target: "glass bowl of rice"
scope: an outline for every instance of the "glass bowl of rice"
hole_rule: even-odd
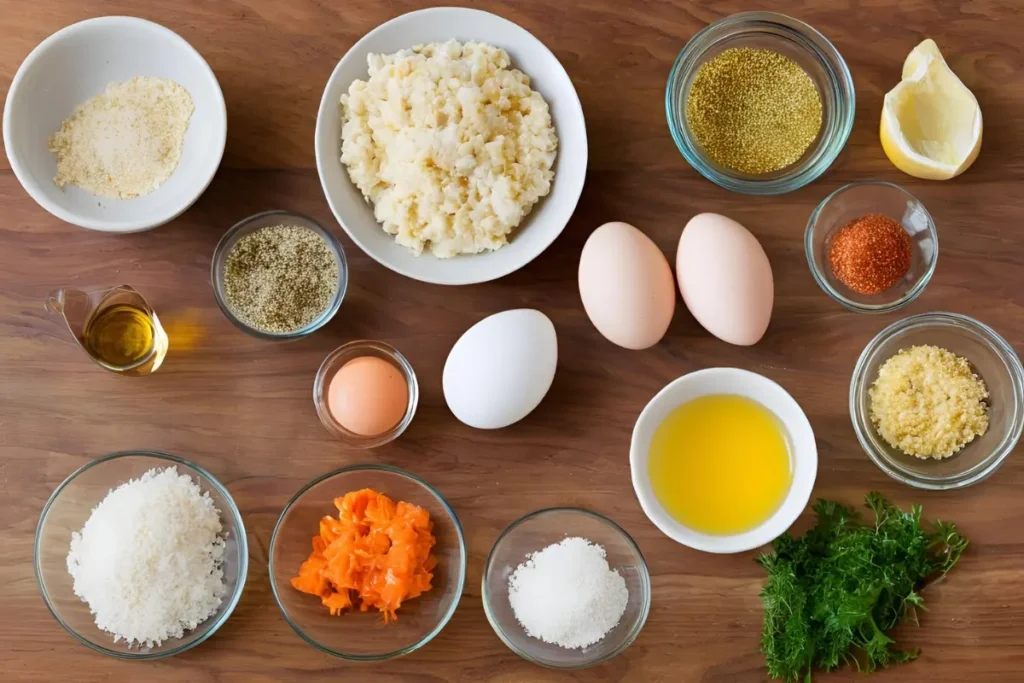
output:
[[[752,195],[777,195],[793,191],[815,180],[829,168],[845,146],[853,126],[855,110],[855,94],[852,76],[842,56],[827,38],[806,23],[779,13],[769,12],[741,12],[713,22],[693,36],[680,52],[669,75],[665,99],[666,116],[672,137],[686,161],[703,176],[725,189]],[[699,141],[687,115],[687,104],[694,91],[693,86],[703,66],[733,48],[770,50],[790,60],[809,77],[821,105],[821,121],[815,136],[804,130],[808,143],[801,155],[791,149],[783,156],[787,162],[782,168],[761,173],[742,172],[717,161]],[[766,82],[779,83],[786,81],[785,74],[765,73]],[[728,94],[729,78],[720,78],[715,92]],[[728,149],[750,149],[751,145],[734,143]],[[795,119],[791,112],[782,116],[784,125]],[[737,131],[722,131],[723,140]],[[720,122],[724,119],[717,115],[709,120]],[[808,95],[806,87],[798,92]],[[742,92],[752,91],[744,86]]]
[[[966,315],[943,312],[931,312],[907,317],[888,326],[867,344],[854,368],[849,393],[849,407],[854,430],[863,449],[879,468],[897,481],[920,489],[945,490],[966,487],[984,480],[999,468],[1017,444],[1024,430],[1024,367],[1011,346],[990,327]],[[881,365],[902,350],[925,345],[939,347],[968,360],[970,371],[983,381],[987,390],[987,429],[950,456],[939,459],[915,457],[893,447],[879,433],[871,418],[871,388],[878,378]]]
[[[499,638],[514,652],[532,663],[555,669],[579,669],[605,662],[619,655],[633,643],[645,624],[651,605],[651,581],[646,563],[640,550],[628,533],[610,519],[591,511],[580,508],[547,508],[530,513],[512,523],[497,539],[485,563],[482,579],[482,601],[488,621]],[[541,630],[541,637],[560,632],[565,639],[581,637],[566,630],[565,615],[547,601],[534,599],[552,590],[563,583],[581,583],[573,569],[566,569],[570,574],[560,578],[549,575],[554,568],[551,561],[528,578],[518,578],[523,590],[516,603],[531,616],[517,615],[510,596],[511,579],[525,563],[534,561],[530,556],[553,545],[582,539],[602,548],[607,565],[601,572],[614,571],[623,579],[627,593],[623,612],[617,622],[604,634],[590,632],[590,638],[599,637],[597,641],[583,647],[564,647],[573,642],[549,642],[530,634],[518,618],[522,616]],[[600,619],[592,610],[611,601],[603,594],[585,611],[593,629]],[[568,599],[568,603],[578,605],[589,598],[581,595]],[[555,583],[545,586],[537,584],[542,574]]]
[[[92,461],[71,474],[54,492],[44,506],[36,531],[34,546],[34,569],[39,588],[47,607],[63,628],[83,644],[102,654],[124,660],[153,660],[179,654],[205,641],[228,620],[239,600],[246,580],[248,561],[247,539],[240,512],[225,487],[207,471],[176,456],[155,452],[134,451],[116,453]],[[151,470],[165,470],[172,467],[181,475],[187,475],[212,501],[219,514],[224,547],[221,568],[223,575],[223,592],[213,613],[179,637],[170,637],[157,644],[130,644],[99,628],[89,605],[75,593],[75,583],[68,567],[72,534],[81,531],[97,506],[115,489],[131,480],[137,480]],[[115,532],[102,537],[104,549],[93,545],[91,552],[106,552],[106,557],[94,557],[90,564],[101,571],[103,563],[111,557],[124,557],[123,548],[116,547],[121,540]],[[154,609],[144,608],[117,615],[117,623],[129,619],[129,628],[139,628],[139,620],[156,618]],[[94,575],[78,585],[92,597],[110,603],[109,586],[97,587]],[[171,576],[180,569],[180,553],[176,553],[162,571]],[[150,583],[142,589],[153,593],[161,588]],[[112,567],[111,571],[126,573],[123,567]],[[84,587],[82,583],[94,583],[93,588]]]

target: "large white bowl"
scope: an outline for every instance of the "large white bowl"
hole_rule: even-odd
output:
[[[338,63],[326,86],[318,114],[315,139],[317,167],[325,195],[336,218],[356,244],[377,261],[392,270],[418,280],[438,284],[457,285],[477,283],[499,278],[519,269],[539,255],[558,237],[573,213],[582,190],[587,166],[588,147],[582,107],[570,78],[555,56],[532,34],[512,22],[483,11],[461,8],[434,8],[404,14],[374,29],[355,44]],[[354,81],[368,78],[367,58],[370,53],[391,53],[420,44],[452,40],[484,42],[507,50],[514,66],[530,77],[532,86],[549,104],[559,143],[551,194],[541,200],[513,233],[509,244],[496,251],[441,260],[428,253],[418,256],[395,242],[394,236],[386,234],[375,219],[372,207],[353,184],[340,160],[341,128],[340,98]]]
[[[13,171],[27,192],[39,205],[63,221],[94,230],[123,233],[147,230],[168,222],[186,210],[206,189],[221,162],[226,140],[226,108],[221,89],[210,67],[195,49],[173,31],[152,22],[132,17],[111,16],[86,20],[67,27],[48,37],[27,56],[15,75],[6,100],[3,119],[4,144]],[[70,184],[63,191],[55,185],[56,156],[48,150],[48,139],[80,104],[103,92],[110,83],[128,80],[138,75],[173,79],[188,90],[195,104],[177,170],[161,187],[146,196],[125,200],[98,197]]]
[[[702,551],[716,553],[735,553],[747,551],[768,543],[787,530],[806,507],[815,481],[818,461],[815,438],[810,424],[801,408],[785,389],[770,379],[749,371],[733,368],[708,368],[680,377],[666,386],[647,405],[636,422],[632,437],[630,456],[633,485],[641,505],[648,518],[665,534],[683,545]],[[775,414],[787,432],[793,463],[793,480],[785,499],[777,511],[761,525],[747,532],[731,535],[710,535],[695,531],[681,524],[667,513],[653,493],[648,472],[648,456],[651,440],[657,428],[673,409],[695,398],[713,394],[730,394],[743,396],[758,402]]]

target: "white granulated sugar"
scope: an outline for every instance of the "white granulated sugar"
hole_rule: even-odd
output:
[[[57,155],[57,173],[53,181],[62,189],[70,182],[95,195],[113,198],[128,199],[153,192],[170,177],[178,166],[189,121],[194,111],[193,99],[184,87],[170,79],[147,77],[135,77],[125,82],[109,84],[105,92],[83,103],[49,140],[49,149]]]
[[[529,636],[568,649],[583,648],[598,642],[618,624],[625,611],[628,600],[628,592],[624,578],[617,571],[610,569],[604,548],[581,537],[570,537],[530,555],[512,574],[509,581],[509,600],[516,618]]]
[[[227,591],[222,568],[225,546],[219,512],[211,498],[189,476],[177,473],[177,467],[151,470],[109,492],[92,513],[80,532],[73,532],[67,562],[75,594],[87,603],[99,628],[112,634],[116,643],[123,640],[129,645],[155,646],[170,638],[179,638],[215,613]]]

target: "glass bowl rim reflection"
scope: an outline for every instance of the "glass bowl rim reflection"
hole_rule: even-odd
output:
[[[314,378],[313,391],[313,402],[318,416],[323,426],[330,434],[350,447],[362,449],[375,448],[394,441],[404,433],[415,417],[419,401],[419,382],[413,366],[399,350],[387,342],[363,339],[345,343],[331,351],[321,363]],[[328,406],[328,397],[330,382],[334,375],[345,364],[338,361],[347,355],[352,355],[351,360],[362,357],[354,354],[367,349],[387,356],[402,374],[407,383],[408,395],[406,410],[401,420],[387,431],[373,435],[360,435],[348,430],[333,416]]]
[[[484,611],[489,623],[502,642],[511,650],[527,661],[549,669],[570,670],[587,668],[609,660],[619,655],[633,643],[643,628],[649,615],[652,599],[652,588],[649,570],[645,557],[636,542],[628,532],[618,524],[606,516],[586,508],[571,506],[557,506],[539,509],[523,515],[511,523],[499,534],[485,560],[481,581],[481,594]],[[511,642],[506,636],[491,608],[491,602],[501,597],[495,596],[488,590],[487,580],[491,573],[496,553],[502,542],[514,531],[523,524],[539,517],[554,513],[579,514],[595,520],[610,528],[632,549],[637,559],[642,589],[640,613],[635,624],[625,639],[616,647],[601,657],[594,660],[562,665],[554,664],[537,659]]]
[[[992,328],[970,316],[951,312],[937,311],[916,314],[891,323],[871,339],[859,356],[852,374],[848,402],[851,421],[860,446],[878,468],[895,480],[917,489],[942,491],[968,487],[982,481],[999,469],[1016,446],[1024,430],[1024,370],[1019,357],[1007,341]],[[995,348],[1001,362],[1007,366],[1013,398],[1014,416],[1010,419],[1007,433],[988,456],[974,467],[978,470],[966,477],[964,473],[952,474],[945,478],[922,478],[896,465],[884,454],[877,451],[864,430],[874,429],[869,417],[860,409],[861,397],[871,385],[865,375],[869,363],[878,353],[882,346],[896,335],[915,328],[931,326],[936,323],[950,323],[958,329],[966,328]]]
[[[233,498],[223,484],[207,470],[180,457],[159,451],[141,450],[123,450],[97,458],[76,469],[52,493],[44,506],[37,524],[33,546],[33,563],[36,582],[48,610],[63,628],[81,643],[98,652],[118,659],[140,661],[160,659],[182,653],[206,641],[229,619],[240,600],[246,582],[248,566],[248,550],[247,535],[240,512]],[[135,456],[163,460],[173,465],[181,465],[197,472],[227,501],[229,510],[220,510],[223,516],[229,512],[237,530],[235,536],[239,560],[237,577],[231,597],[224,604],[223,611],[215,618],[211,627],[201,636],[166,651],[141,653],[122,652],[111,650],[89,640],[75,630],[59,616],[45,587],[42,577],[40,547],[43,526],[51,507],[63,491],[80,475],[96,466],[116,460]],[[191,631],[186,633],[182,640],[187,640]],[[203,480],[196,484],[203,488]],[[96,627],[99,633],[107,633]]]
[[[343,246],[334,234],[319,221],[305,214],[291,210],[273,209],[254,214],[240,220],[227,229],[218,241],[214,249],[210,267],[210,278],[215,300],[222,313],[235,327],[256,338],[271,341],[286,341],[304,338],[321,328],[331,321],[340,308],[346,294],[348,282],[348,265]],[[222,266],[230,252],[226,246],[237,236],[252,230],[252,223],[270,216],[292,217],[316,227],[313,231],[323,238],[328,247],[335,256],[339,265],[338,284],[330,304],[317,317],[304,327],[289,332],[279,333],[270,332],[253,327],[238,318],[227,303],[223,289],[219,283]]]
[[[269,581],[275,601],[286,622],[305,642],[322,652],[348,661],[379,662],[406,655],[426,645],[445,628],[453,616],[460,602],[465,585],[467,570],[467,550],[463,527],[453,508],[439,491],[420,477],[402,468],[384,464],[357,464],[339,468],[316,477],[302,487],[291,498],[282,510],[275,524],[270,540],[268,562]],[[452,596],[452,603],[434,628],[414,644],[384,653],[367,655],[347,653],[327,647],[305,633],[304,629],[293,620],[284,605],[277,588],[274,558],[277,538],[287,514],[296,502],[315,486],[331,478],[353,472],[381,472],[397,475],[420,485],[433,495],[445,510],[456,531],[459,553],[458,584]]]
[[[780,195],[794,191],[816,180],[830,168],[844,148],[853,129],[856,109],[856,92],[852,75],[842,55],[832,42],[814,27],[801,20],[782,13],[770,11],[742,11],[713,21],[693,35],[679,52],[669,73],[665,94],[665,109],[669,130],[677,148],[688,163],[701,175],[722,188],[739,193],[760,196]],[[825,75],[835,103],[830,116],[823,111],[821,139],[816,148],[820,151],[766,178],[743,175],[711,161],[692,137],[686,119],[684,86],[703,63],[703,56],[717,45],[722,33],[735,29],[726,39],[744,35],[765,24],[781,27],[803,52],[813,55],[820,69]],[[781,36],[769,34],[773,41]],[[828,106],[823,98],[823,108]]]
[[[846,308],[856,312],[874,314],[893,312],[906,306],[918,297],[929,283],[936,271],[939,254],[939,243],[937,227],[932,216],[923,202],[903,187],[893,182],[875,179],[868,179],[845,184],[830,193],[816,206],[809,217],[804,236],[804,251],[813,278],[820,288],[832,299]],[[848,191],[867,187],[883,188],[887,191],[896,190],[909,200],[914,202],[927,220],[927,231],[934,247],[932,257],[925,271],[905,294],[892,302],[880,304],[865,304],[854,301],[844,296],[830,284],[827,277],[819,268],[816,261],[813,243],[815,231],[820,217],[825,208],[832,202]],[[902,219],[893,218],[899,221],[902,226]]]

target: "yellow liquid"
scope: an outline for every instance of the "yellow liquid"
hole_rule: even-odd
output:
[[[99,312],[88,324],[85,331],[83,342],[87,351],[103,363],[114,368],[123,368],[132,366],[146,359],[154,347],[155,335],[154,323],[147,312],[127,304],[116,304]]]
[[[772,412],[753,400],[735,395],[707,395],[683,404],[670,413],[656,430],[650,446],[648,468],[653,492],[666,511],[681,524],[698,532],[717,535],[730,535],[750,530],[767,520],[781,505],[791,485],[792,471],[788,442],[783,426]]]

